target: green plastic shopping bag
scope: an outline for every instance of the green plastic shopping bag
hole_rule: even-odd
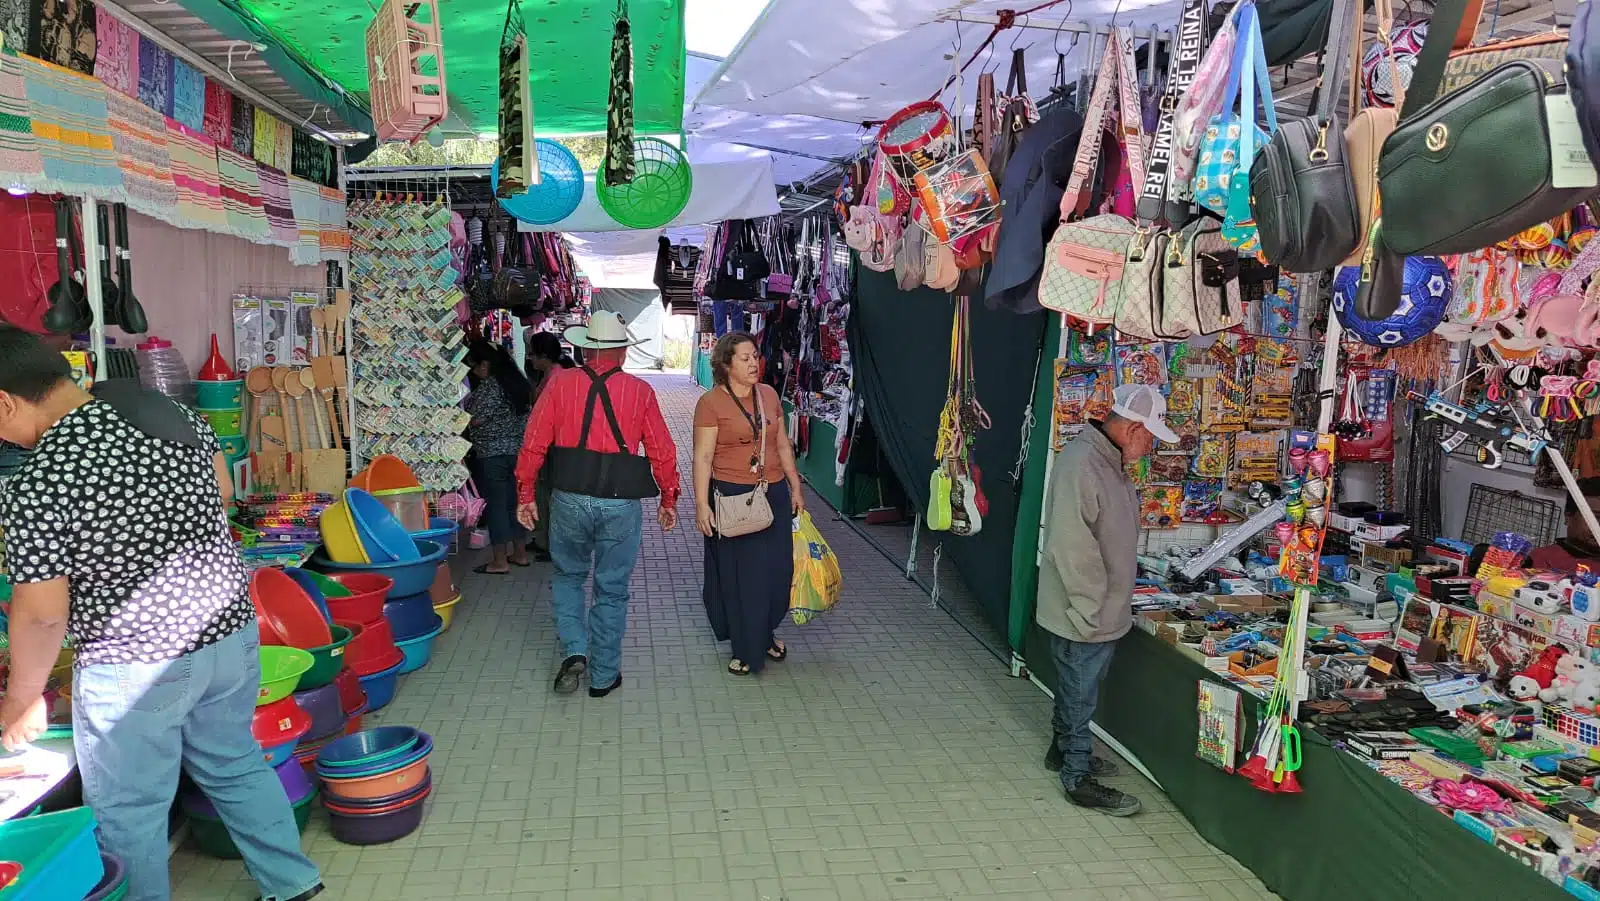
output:
[[[842,588],[842,575],[838,560],[812,521],[808,512],[803,511],[793,518],[793,550],[794,570],[791,586],[790,615],[795,624],[802,625],[831,609],[837,601]]]

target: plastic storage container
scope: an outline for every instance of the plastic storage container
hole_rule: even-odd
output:
[[[82,807],[59,812],[0,822],[0,861],[13,861],[22,867],[14,882],[2,892],[6,901],[57,901],[68,898],[82,898],[91,893],[104,876],[104,867],[95,836],[96,821],[90,809]]]
[[[145,388],[157,391],[181,403],[195,406],[195,391],[189,369],[181,354],[170,342],[152,335],[148,340],[137,345],[136,356],[140,382]]]
[[[372,491],[372,495],[390,511],[408,533],[429,531],[431,520],[426,495],[421,487]]]

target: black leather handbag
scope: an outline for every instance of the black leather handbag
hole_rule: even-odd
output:
[[[1328,54],[1312,116],[1286,121],[1256,156],[1250,170],[1251,207],[1259,232],[1262,252],[1269,262],[1293,273],[1316,272],[1336,265],[1353,253],[1360,240],[1360,214],[1347,161],[1343,127],[1333,109],[1335,93],[1331,86],[1340,84],[1350,56],[1346,53]],[[1343,0],[1332,11],[1328,47],[1344,47],[1348,42],[1347,31],[1355,17],[1351,2]]]
[[[1466,0],[1441,0],[1436,8],[1427,39],[1414,71],[1399,125],[1384,143],[1378,166],[1383,223],[1382,237],[1388,250],[1400,255],[1463,253],[1489,246],[1563,213],[1597,194],[1595,188],[1556,188],[1551,184],[1552,150],[1545,96],[1567,93],[1560,60],[1520,59],[1506,62],[1468,84],[1424,104],[1435,93],[1449,56],[1452,40],[1466,14]]]

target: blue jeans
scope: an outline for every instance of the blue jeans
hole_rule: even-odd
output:
[[[1052,730],[1064,760],[1059,776],[1064,788],[1070,791],[1091,774],[1092,744],[1091,722],[1098,702],[1100,686],[1109,668],[1116,642],[1090,643],[1079,642],[1051,634],[1050,639],[1052,657],[1057,673]]]
[[[283,901],[312,889],[321,881],[318,869],[301,851],[301,837],[279,779],[267,765],[250,729],[260,680],[258,627],[254,623],[232,636],[177,659],[159,664],[101,664],[78,667],[74,675],[72,707],[75,747],[86,803],[97,816],[101,847],[121,858],[129,867],[128,901],[169,901],[168,819],[182,767],[203,790],[227,827],[265,901]]]
[[[730,332],[745,330],[745,307],[743,302],[737,301],[714,300],[712,304],[714,330],[715,336],[720,337]]]
[[[552,594],[558,637],[565,657],[586,656],[591,685],[602,689],[613,685],[619,677],[629,595],[629,583],[642,542],[643,506],[639,500],[603,499],[554,490],[550,506],[550,551],[553,567]],[[593,609],[586,609],[586,586],[592,567],[594,587]]]
[[[525,541],[528,532],[517,521],[518,487],[515,471],[517,455],[495,455],[476,458],[474,465],[476,482],[486,503],[482,521],[493,545]]]

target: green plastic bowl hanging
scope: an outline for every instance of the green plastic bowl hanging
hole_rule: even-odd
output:
[[[634,142],[635,162],[635,177],[631,182],[614,186],[606,185],[603,175],[596,178],[596,194],[601,207],[614,221],[629,228],[644,230],[659,228],[669,223],[683,211],[692,192],[693,179],[690,163],[679,149],[657,138],[639,138]]]

